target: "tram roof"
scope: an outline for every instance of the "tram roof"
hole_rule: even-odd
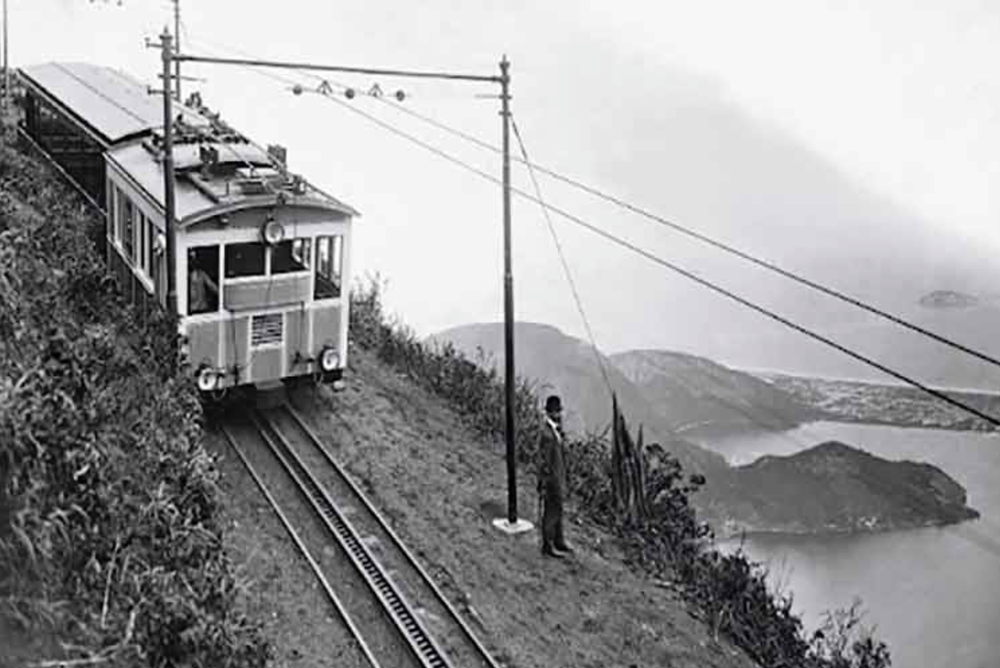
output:
[[[112,68],[84,63],[60,63],[52,62],[20,68],[21,75],[27,85],[46,97],[49,102],[76,120],[81,121],[106,145],[111,145],[133,137],[141,136],[163,125],[163,109],[161,96],[150,94],[146,86],[132,76]],[[183,115],[185,122],[195,126],[207,124],[207,120],[197,113],[177,104],[175,113]]]
[[[258,177],[252,179],[242,178],[238,172],[205,177],[196,167],[200,165],[196,152],[200,147],[217,144],[175,145],[177,176],[175,183],[175,209],[177,218],[183,226],[186,221],[194,221],[221,209],[272,205],[278,192],[283,192],[287,202],[295,205],[316,207],[338,212],[347,216],[361,215],[353,208],[303,180],[303,189],[297,194],[288,189],[288,181],[272,167],[265,152],[252,144],[217,145],[221,156],[230,155],[229,166],[244,165],[247,170],[259,169]],[[163,164],[159,150],[148,140],[130,142],[112,149],[106,154],[107,160],[115,165],[161,208],[165,207]],[[248,194],[243,185],[249,181],[269,184],[253,188]]]
[[[161,96],[150,95],[146,86],[132,76],[112,68],[84,63],[53,63],[22,67],[20,72],[25,83],[65,115],[83,126],[103,144],[109,161],[115,164],[160,207],[164,206],[162,161],[159,148],[162,138],[163,109]],[[201,165],[201,147],[216,147],[218,163],[247,167],[251,171],[261,168],[262,173],[273,172],[273,162],[267,153],[227,126],[193,108],[178,104],[174,108],[175,128],[193,137],[195,141],[180,141],[174,145],[175,168],[177,172],[176,209],[178,220],[196,219],[204,212],[221,208],[263,204],[274,198],[277,191],[287,189],[286,178],[265,177],[267,194],[247,191],[240,185],[250,180],[236,175],[202,178],[197,170]],[[307,206],[317,206],[352,216],[360,215],[356,210],[303,180],[304,189],[296,195],[287,191],[284,196]]]

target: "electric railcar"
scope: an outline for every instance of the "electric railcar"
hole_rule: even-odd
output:
[[[174,137],[174,166],[176,183],[175,280],[181,342],[197,386],[207,395],[245,384],[266,385],[295,376],[312,376],[340,385],[347,358],[351,231],[355,210],[287,171],[281,147],[260,148],[192,102],[177,109]],[[109,266],[131,299],[146,308],[166,306],[165,216],[162,101],[139,82],[113,69],[76,63],[52,63],[20,69],[24,90],[24,119],[19,129],[23,138],[46,154],[106,216],[105,252]]]

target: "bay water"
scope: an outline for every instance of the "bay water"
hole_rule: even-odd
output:
[[[786,432],[703,437],[686,433],[686,437],[722,454],[734,465],[746,464],[763,455],[789,455],[828,440],[838,440],[887,459],[922,461],[937,465],[967,489],[969,505],[979,511],[982,518],[956,525],[879,533],[820,536],[757,534],[746,537],[741,544],[751,558],[768,566],[772,584],[794,594],[794,609],[801,615],[809,633],[819,625],[825,610],[848,607],[856,597],[862,599],[866,624],[876,626],[876,635],[888,643],[896,668],[1000,668],[1000,434],[827,422],[814,422]],[[736,549],[740,541],[728,541],[719,546],[724,550]]]

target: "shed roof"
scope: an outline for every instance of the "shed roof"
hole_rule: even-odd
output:
[[[21,68],[20,72],[27,85],[48,97],[50,102],[84,123],[107,145],[114,144],[129,138],[142,135],[163,124],[162,97],[149,94],[147,87],[129,75],[111,68],[83,63],[46,63]],[[196,126],[208,123],[201,115],[178,105],[175,113],[183,115],[186,122]]]

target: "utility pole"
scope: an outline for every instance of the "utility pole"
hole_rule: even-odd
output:
[[[174,55],[179,54],[181,46],[180,41],[180,0],[172,0],[174,7],[174,36],[175,42]],[[181,63],[178,58],[175,62],[176,100],[182,104],[181,89]]]
[[[6,112],[10,96],[10,82],[8,53],[8,41],[9,37],[8,24],[8,4],[7,0],[3,0],[3,71],[4,75],[3,84],[3,108]]]
[[[508,491],[508,525],[515,525],[518,519],[516,486],[515,401],[514,324],[511,224],[509,137],[510,132],[509,89],[509,62],[504,54],[500,64],[500,70],[502,131],[503,225],[504,251],[504,303],[505,325],[505,367],[506,417],[505,426]]]
[[[172,38],[168,29],[164,28],[160,44],[163,68],[163,87],[162,91],[164,120],[163,135],[163,157],[165,208],[165,219],[167,290],[167,313],[173,316],[177,313],[176,285],[175,202],[175,181],[173,151],[173,119],[171,85],[171,67],[174,55]]]
[[[508,533],[518,533],[532,529],[532,523],[517,518],[516,460],[515,433],[515,391],[513,281],[511,262],[511,233],[509,129],[510,124],[509,63],[505,55],[500,63],[500,75],[478,75],[450,72],[341,66],[301,62],[274,61],[245,58],[227,58],[191,55],[178,52],[172,60],[199,63],[331,72],[384,76],[447,80],[499,84],[503,135],[503,199],[505,358],[506,424],[506,461],[508,488],[508,511],[506,517],[494,519],[493,524],[499,529]],[[317,91],[330,96],[328,84],[324,82]],[[165,64],[164,78],[169,72]],[[165,55],[165,63],[169,56]]]

